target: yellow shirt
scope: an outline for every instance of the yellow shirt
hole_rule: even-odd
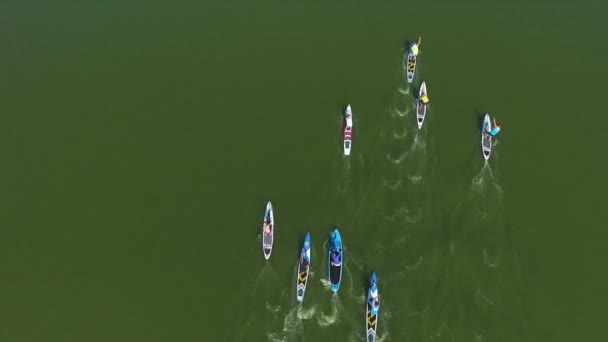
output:
[[[428,95],[423,95],[421,99],[424,104],[425,102],[425,104],[429,102],[429,100],[427,96]]]
[[[417,56],[418,52],[418,46],[419,45],[416,44],[412,45],[411,50],[413,55]]]

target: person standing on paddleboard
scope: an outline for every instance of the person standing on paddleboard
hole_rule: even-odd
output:
[[[493,127],[489,133],[488,131],[489,136],[494,137],[498,135],[501,130],[501,125],[497,123],[495,117],[493,121],[494,123],[494,129]]]
[[[303,255],[301,263],[302,267],[305,268],[307,267],[310,261],[309,260],[307,255],[305,255],[307,254]]]
[[[377,297],[371,297],[369,300],[369,302],[371,306],[374,310],[378,310],[380,304],[379,301],[379,295],[375,296]]]
[[[421,41],[421,37],[419,37],[418,41],[416,43],[412,44],[411,48],[411,52],[413,56],[417,56],[419,52],[419,46]]]
[[[339,254],[337,252],[333,252],[335,253],[332,253],[332,261],[335,266],[339,266],[341,261],[340,258]]]

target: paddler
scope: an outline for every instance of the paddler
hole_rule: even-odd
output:
[[[493,127],[489,133],[489,135],[493,137],[498,135],[501,130],[501,125],[497,123],[497,122],[495,118],[493,118],[494,128]]]
[[[423,95],[420,99],[421,104],[423,105],[427,105],[429,103],[429,99],[427,95],[428,94],[423,94]]]
[[[270,224],[266,223],[264,223],[264,231],[266,234],[270,234],[271,233],[271,229]]]
[[[335,251],[332,255],[332,261],[335,266],[339,266],[340,264],[340,258],[338,253],[336,252]]]
[[[418,41],[412,45],[410,49],[413,56],[417,56],[419,52],[419,46],[421,41],[421,37],[419,37]]]
[[[308,256],[306,255],[305,254],[302,258],[302,263],[301,263],[304,268],[306,268],[308,266],[309,262]]]
[[[379,301],[379,296],[374,297],[370,298],[370,303],[374,310],[378,310],[380,304]]]

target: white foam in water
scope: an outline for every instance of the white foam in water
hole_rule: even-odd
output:
[[[488,298],[484,293],[479,290],[477,290],[474,296],[476,302],[481,308],[485,310],[488,306],[494,305],[493,301]]]
[[[379,327],[378,329],[378,334],[376,340],[378,342],[383,342],[390,341],[391,339],[390,335],[387,331],[383,332],[382,333]]]
[[[393,118],[402,118],[409,114],[410,112],[409,108],[407,108],[403,111],[401,111],[396,108],[392,108],[388,110],[389,116]]]
[[[298,317],[297,313],[298,309],[298,307],[294,307],[296,308],[291,309],[289,313],[285,316],[284,321],[283,332],[288,333],[294,334],[300,330],[302,330],[301,321]]]
[[[483,250],[483,260],[486,265],[491,268],[496,268],[500,263],[501,257],[499,256],[494,257],[493,260],[489,260],[492,259],[489,257],[487,252],[485,248]]]
[[[401,179],[400,179],[395,182],[383,181],[383,185],[388,188],[394,191],[401,187],[402,183]]]
[[[302,320],[306,320],[310,319],[315,316],[316,310],[316,306],[314,305],[311,307],[307,309],[300,305],[299,307],[298,305],[297,317]]]
[[[413,224],[417,223],[421,221],[423,216],[422,211],[419,207],[413,214],[409,215],[409,211],[405,218],[407,222]]]
[[[345,194],[349,192],[350,188],[348,185],[338,185],[336,191],[340,194]]]
[[[406,115],[410,113],[410,112],[409,108],[404,111],[400,111],[396,109],[394,111],[397,115],[397,116],[401,117],[405,117]]]
[[[420,184],[422,182],[423,178],[422,174],[414,174],[416,175],[412,175],[408,176],[408,178],[411,182],[413,184]]]
[[[501,200],[503,195],[503,191],[500,185],[496,181],[494,175],[490,167],[486,162],[478,174],[471,180],[471,191],[481,194],[486,195],[494,193],[497,197],[498,200]]]
[[[325,278],[320,278],[320,281],[324,287],[328,290],[330,290],[330,283],[329,279]]]
[[[394,241],[392,245],[392,247],[394,247],[401,244],[405,243],[406,239],[405,236],[399,236],[392,241]]]
[[[327,326],[335,324],[337,322],[338,316],[337,312],[336,312],[331,315],[326,315],[323,313],[321,313],[317,320],[318,325],[322,327],[327,327]]]
[[[416,210],[412,213],[409,208],[403,206],[394,211],[393,214],[385,218],[390,221],[394,221],[399,219],[414,224],[419,222],[422,218],[422,213],[421,209]]]
[[[297,334],[303,333],[303,320],[311,319],[315,315],[316,311],[316,305],[309,308],[305,308],[301,305],[298,305],[290,310],[290,311],[284,318],[282,333],[278,333],[274,332],[267,334],[269,341],[278,342],[294,341]]]
[[[416,262],[411,266],[405,265],[406,269],[411,272],[412,271],[414,271],[423,261],[423,256],[420,256]]]
[[[350,171],[351,169],[351,158],[347,157],[349,156],[344,156],[343,161],[343,170],[346,171]]]
[[[393,211],[393,213],[389,216],[386,217],[387,220],[392,221],[396,220],[399,216],[404,216],[404,212],[407,212],[407,208],[405,207],[401,207]]]
[[[366,302],[366,294],[362,293],[361,293],[357,296],[353,296],[354,300],[358,303],[361,304],[365,304]]]
[[[349,334],[348,341],[351,342],[359,342],[365,339],[362,329],[355,329]]]
[[[426,144],[425,140],[420,136],[422,135],[417,133],[415,137],[410,150],[413,151],[418,151],[423,150],[426,148]]]
[[[387,159],[395,164],[399,164],[408,156],[408,152],[406,151],[405,151],[397,158],[392,158],[391,154],[387,154],[386,157]]]
[[[279,312],[281,308],[280,305],[274,305],[274,306],[269,303],[265,303],[265,306],[267,310],[273,313],[277,313]]]
[[[267,333],[268,341],[271,342],[285,342],[287,341],[276,333]]]
[[[405,89],[401,88],[398,88],[398,91],[401,93],[406,95],[410,93],[409,87]]]
[[[487,170],[490,169],[488,165],[489,164],[484,164],[484,165],[480,171],[471,181],[471,189],[472,191],[481,192],[485,187]]]
[[[399,134],[393,130],[393,137],[398,140],[401,140],[407,137],[407,131],[405,128],[401,134]]]
[[[327,314],[320,312],[317,318],[317,322],[319,326],[324,327],[335,324],[339,321],[339,314],[342,310],[342,304],[337,294],[338,293],[333,293],[331,300],[331,313]]]

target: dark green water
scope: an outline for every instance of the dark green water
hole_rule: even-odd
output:
[[[0,91],[0,189],[0,341],[364,341],[365,289],[371,270],[377,271],[382,299],[378,332],[380,341],[543,341],[601,339],[606,301],[604,198],[606,162],[600,129],[607,123],[603,107],[608,7],[600,2],[526,2],[284,1],[243,1],[170,3],[144,2],[85,4],[63,0],[52,3],[37,1],[0,4]],[[334,296],[327,287],[327,237],[333,225],[340,227],[345,246],[345,268],[341,290]],[[312,274],[302,306],[295,303],[296,262],[305,232],[312,232]],[[488,164],[482,160],[479,143],[479,116],[488,111],[504,126]],[[263,260],[259,235],[264,206],[269,199],[275,204],[275,246],[269,262]],[[422,36],[421,54],[413,88],[405,87],[402,66],[404,40]],[[355,116],[353,155],[344,159],[341,150],[341,110],[350,102]],[[432,105],[422,130],[416,129],[413,109],[415,90],[426,80]]]

